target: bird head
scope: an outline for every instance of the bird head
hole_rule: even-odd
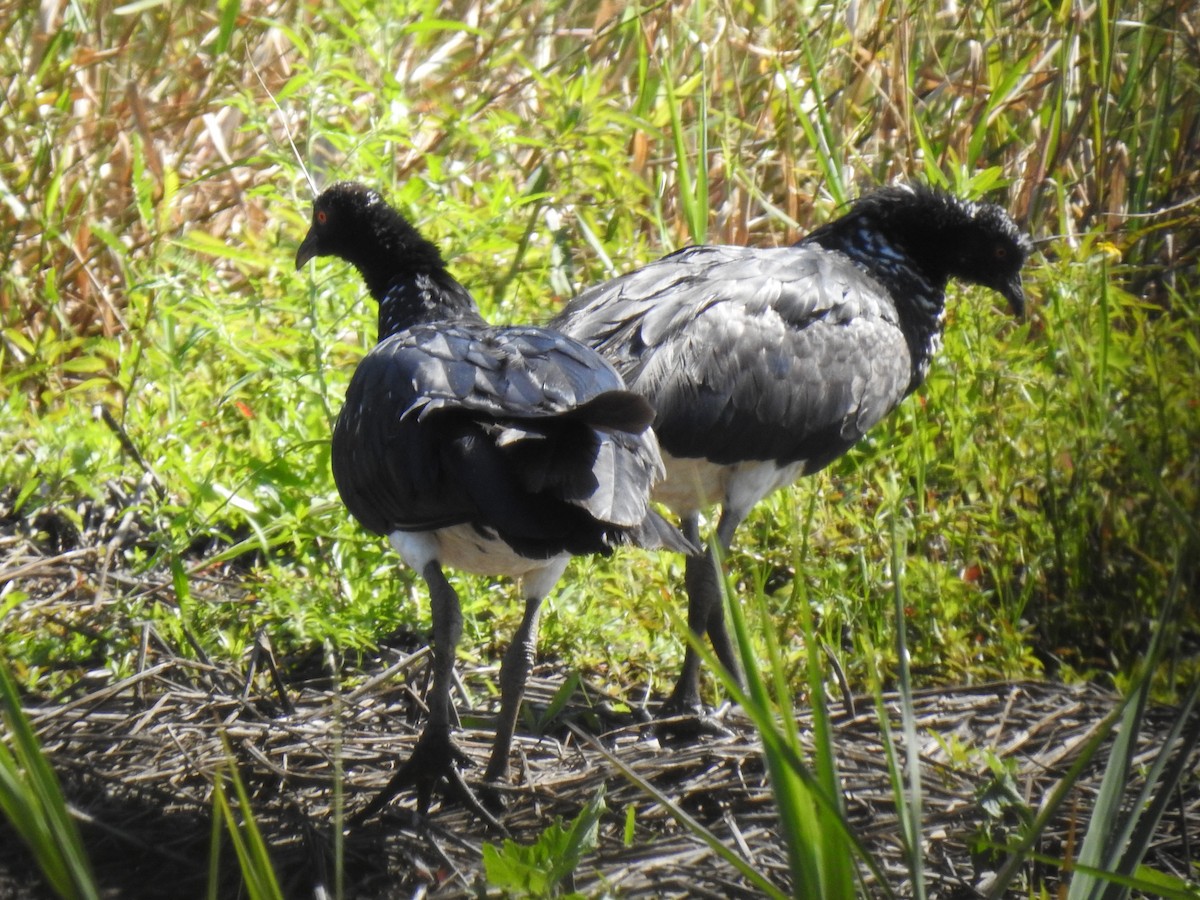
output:
[[[963,200],[941,189],[918,185],[896,185],[875,190],[856,201],[846,215],[815,230],[802,243],[814,242],[850,253],[868,265],[884,272],[898,264],[897,251],[940,290],[951,277],[992,288],[1004,296],[1015,316],[1024,317],[1025,297],[1019,273],[1031,249],[1028,240],[1005,211],[996,205]]]
[[[314,202],[312,221],[308,232],[297,250],[295,261],[297,270],[311,259],[320,256],[334,255],[354,263],[356,255],[369,247],[372,234],[378,227],[376,220],[387,207],[378,193],[363,185],[351,182],[340,182],[325,190]]]
[[[947,231],[946,249],[949,255],[949,275],[967,282],[979,284],[997,291],[1007,300],[1011,311],[1018,318],[1024,318],[1026,302],[1021,279],[1021,270],[1031,249],[1028,237],[1022,233],[1004,210],[995,205],[954,200],[962,216],[961,226]]]
[[[390,287],[400,279],[428,275],[450,280],[440,253],[402,214],[387,204],[377,192],[358,183],[340,182],[326,189],[314,202],[312,221],[308,232],[296,251],[296,269],[316,256],[336,256],[354,265],[362,275],[372,296],[381,303]]]

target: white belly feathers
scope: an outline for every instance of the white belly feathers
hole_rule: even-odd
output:
[[[675,458],[664,451],[662,455],[667,472],[666,477],[653,488],[652,497],[680,516],[693,514],[719,503],[743,516],[762,498],[797,479],[804,465],[803,460],[781,465],[774,461],[749,461],[732,464],[720,464],[701,458]]]

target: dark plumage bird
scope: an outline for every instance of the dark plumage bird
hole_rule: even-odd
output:
[[[1015,315],[1023,315],[1025,300],[1019,275],[1030,245],[1006,213],[994,205],[966,202],[937,189],[896,185],[859,198],[843,216],[817,229],[793,247],[765,249],[727,246],[693,246],[578,295],[549,325],[596,348],[615,365],[629,387],[650,401],[668,475],[653,494],[681,517],[683,534],[699,546],[699,514],[714,503],[722,505],[716,540],[727,552],[735,530],[759,499],[802,476],[817,472],[842,455],[923,382],[942,336],[946,284],[950,278],[987,286],[1004,295]],[[697,554],[686,559],[689,627],[699,635],[708,634],[719,660],[732,672],[737,672],[711,555]],[[699,659],[689,646],[680,678],[665,707],[671,713],[699,709]]]
[[[623,543],[688,549],[677,531],[648,507],[648,493],[663,467],[650,425],[654,412],[643,398],[626,390],[614,368],[592,349],[543,327],[493,327],[483,320],[469,292],[448,273],[438,250],[375,192],[355,183],[340,183],[324,191],[315,202],[311,228],[296,253],[297,268],[316,255],[334,255],[355,265],[379,305],[379,339],[354,372],[332,439],[332,467],[339,493],[352,515],[368,530],[388,537],[401,556],[428,583],[432,607],[434,665],[428,720],[413,754],[362,816],[372,814],[405,786],[416,785],[422,812],[438,779],[447,778],[454,792],[482,812],[454,765],[462,758],[451,740],[450,685],[462,624],[458,597],[442,573],[443,566],[520,578],[526,614],[501,666],[502,708],[486,780],[495,781],[506,775],[511,736],[533,654],[540,606],[573,554],[608,553]]]

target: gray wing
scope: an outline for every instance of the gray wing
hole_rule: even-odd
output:
[[[403,414],[424,416],[440,410],[465,410],[501,418],[538,419],[576,411],[588,404],[605,405],[600,398],[611,392],[625,392],[625,384],[612,366],[595,351],[549,330],[531,327],[451,326],[430,325],[417,327],[382,341],[370,354],[376,364],[387,368],[391,379],[404,382],[408,395]],[[640,431],[649,424],[651,412],[642,402],[625,394],[624,398],[609,398],[615,406],[624,408],[625,416],[606,406],[614,416],[612,427]]]
[[[645,396],[656,409],[655,430],[664,450],[679,457],[700,457],[724,464],[753,460],[806,461],[806,471],[816,471],[840,455],[903,399],[911,379],[911,357],[892,302],[881,285],[840,254],[816,248],[694,247],[675,253],[626,276],[584,291],[550,325],[598,350],[614,364],[631,389]]]

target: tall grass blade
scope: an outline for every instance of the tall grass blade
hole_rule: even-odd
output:
[[[1128,815],[1129,826],[1136,820],[1138,827],[1119,842],[1126,849],[1117,868],[1118,874],[1145,878],[1149,876],[1141,862],[1154,839],[1155,832],[1169,804],[1189,771],[1191,756],[1200,744],[1200,715],[1195,715],[1200,697],[1200,683],[1193,687],[1151,770],[1145,777],[1145,784],[1131,810],[1143,810],[1140,816]],[[1169,751],[1173,748],[1175,754],[1169,768],[1164,770]],[[1193,896],[1200,896],[1200,890],[1193,885]],[[1190,723],[1185,732],[1184,723]]]
[[[777,721],[784,715],[771,705],[742,608],[727,601],[732,594],[730,586],[721,578],[727,613],[751,689],[743,689],[738,680],[719,663],[706,641],[696,638],[674,605],[664,604],[663,608],[673,624],[721,681],[723,687],[753,722],[763,742],[765,757],[787,843],[792,835],[803,836],[787,846],[790,867],[799,866],[799,880],[794,880],[793,897],[824,896],[805,893],[807,884],[823,884],[819,845],[803,842],[812,822],[820,820],[822,841],[837,847],[841,858],[838,863],[851,869],[856,858],[874,877],[873,889],[881,896],[895,896],[880,865],[857,836],[843,815],[839,784],[829,791],[800,756],[798,733],[791,740]],[[667,808],[671,815],[709,844],[721,842],[667,797],[606,753],[613,764]],[[791,705],[791,697],[786,695],[780,705]],[[723,849],[722,854],[733,854],[733,850]],[[755,594],[761,599],[761,587]],[[777,781],[776,771],[783,774]]]
[[[214,47],[214,55],[221,56],[226,54],[241,10],[240,0],[223,0],[218,5],[220,16],[219,30]]]
[[[283,896],[265,843],[255,820],[249,796],[235,762],[231,749],[226,741],[226,767],[218,771],[214,785],[213,799],[215,812],[225,823],[227,832],[235,851],[246,890],[252,900],[282,900]],[[225,788],[226,777],[233,785],[239,809],[235,813]]]
[[[1189,722],[1200,690],[1200,685],[1194,686],[1148,772],[1136,802],[1128,806],[1124,803],[1155,670],[1162,657],[1164,639],[1180,590],[1183,567],[1177,564],[1171,595],[1164,604],[1139,675],[1130,692],[1130,702],[1126,705],[1120,728],[1112,748],[1077,863],[1088,871],[1076,871],[1071,880],[1068,900],[1124,900],[1129,894],[1130,886],[1111,880],[1108,872],[1132,877],[1148,849],[1159,820],[1200,737],[1200,716]],[[1170,754],[1178,744],[1175,760],[1165,778],[1164,774]],[[1186,737],[1179,741],[1186,724]],[[1137,827],[1144,814],[1143,828]]]
[[[219,900],[220,891],[221,848],[222,840],[222,826],[226,819],[220,808],[217,798],[214,795],[213,812],[211,820],[206,900]],[[220,784],[219,780],[214,790],[220,790]]]
[[[698,127],[700,133],[698,157],[693,170],[688,149],[687,132],[670,60],[663,60],[664,83],[676,161],[676,175],[679,198],[691,243],[704,244],[707,237],[708,206],[707,199],[706,121],[702,120]],[[701,107],[705,107],[704,96],[707,89],[702,77],[698,85]],[[689,84],[682,87],[686,89],[694,86]]]
[[[833,200],[838,207],[844,206],[850,198],[844,180],[842,168],[844,162],[838,127],[834,123],[829,111],[829,104],[822,85],[822,68],[818,62],[809,33],[805,30],[800,30],[799,38],[809,80],[807,86],[813,97],[813,108],[817,121],[815,128],[801,108],[790,81],[787,88],[797,119],[809,142]]]
[[[836,803],[836,815],[844,820],[845,809],[826,697],[826,672],[822,662],[822,644],[817,634],[811,608],[806,596],[795,606],[799,611],[805,644],[809,694],[811,707],[814,765],[816,778],[826,794]],[[820,829],[820,866],[822,895],[831,898],[841,897],[850,898],[856,895],[857,874],[854,864],[854,854],[849,844],[836,838],[824,821],[830,816],[817,807],[814,825]],[[755,592],[759,600],[760,619],[767,645],[768,658],[774,678],[776,694],[789,745],[799,753],[800,744],[785,667],[762,591]],[[779,759],[777,766],[786,765],[786,759]]]
[[[985,896],[996,900],[1010,896],[1007,892],[1009,886],[1032,855],[1032,848],[1044,834],[1050,823],[1081,778],[1095,754],[1106,741],[1121,718],[1131,699],[1131,695],[1127,695],[1094,727],[1092,737],[1084,744],[1075,761],[1043,801],[1034,820],[1018,843],[1008,849],[1008,857],[997,873]]]
[[[1131,842],[1126,846],[1120,837],[1129,826],[1120,815],[1121,802],[1129,776],[1137,733],[1140,729],[1153,675],[1161,658],[1164,636],[1175,604],[1176,594],[1174,589],[1162,608],[1146,655],[1130,689],[1115,707],[1097,726],[1076,760],[1043,803],[1033,823],[1000,870],[988,893],[989,897],[1001,897],[1025,861],[1031,857],[1031,850],[1078,781],[1093,757],[1119,723],[1121,728],[1111,750],[1105,773],[1068,893],[1068,900],[1079,900],[1106,897],[1106,885],[1111,886],[1107,873],[1117,872],[1123,856],[1130,862],[1139,861],[1148,847],[1153,828],[1138,833],[1145,842],[1140,846]],[[1181,759],[1186,760],[1199,735],[1194,724],[1171,771],[1171,777],[1182,776]],[[1158,816],[1168,797],[1159,796],[1155,807]],[[1184,708],[1190,713],[1195,701],[1194,690]],[[1160,783],[1159,793],[1169,795],[1172,788],[1164,789]],[[1116,896],[1128,896],[1124,889]],[[1146,790],[1154,789],[1148,781]],[[1140,814],[1135,806],[1133,816]],[[1162,771],[1156,762],[1155,771]]]
[[[922,786],[919,748],[913,710],[911,674],[909,660],[903,582],[905,542],[899,528],[897,512],[894,508],[890,517],[892,554],[893,603],[899,689],[906,757],[906,770],[903,782],[907,790],[896,794],[896,799],[906,856],[915,896],[920,900],[926,897],[924,854],[922,843]],[[886,714],[880,721],[886,725]],[[893,785],[897,787],[897,780],[893,776]]]
[[[0,807],[13,829],[29,847],[37,864],[56,893],[62,897],[90,900],[99,896],[95,879],[78,830],[68,810],[57,778],[41,750],[34,732],[21,706],[19,694],[5,665],[0,664],[0,714],[6,733],[0,736]]]
[[[799,743],[793,727],[781,729],[773,712],[769,693],[758,662],[757,653],[740,604],[727,602],[731,592],[722,578],[727,610],[739,651],[750,699],[761,715],[754,718],[764,742],[764,753],[787,852],[796,896],[818,896],[821,888],[820,858],[821,831],[813,799],[807,794],[801,781],[788,765],[781,749],[785,746],[798,756]],[[720,559],[719,549],[714,542],[713,553]],[[761,600],[761,591],[756,591],[756,600]],[[785,693],[781,706],[790,695]],[[756,608],[761,610],[761,603],[756,602]]]
[[[845,818],[832,737],[825,701],[825,678],[810,608],[803,600],[798,604],[808,650],[809,691],[813,708],[814,770],[801,760],[801,746],[785,666],[762,585],[756,586],[753,598],[767,652],[769,673],[777,698],[772,700],[741,605],[730,601],[735,595],[727,578],[720,579],[724,601],[746,677],[747,692],[713,658],[708,660],[734,699],[740,703],[759,731],[792,871],[794,896],[855,897],[858,878],[854,863],[859,858],[878,880],[878,889],[890,894],[890,887],[881,876],[876,862],[859,842]],[[712,550],[719,560],[721,550],[714,543]],[[804,591],[799,584],[793,590]]]

